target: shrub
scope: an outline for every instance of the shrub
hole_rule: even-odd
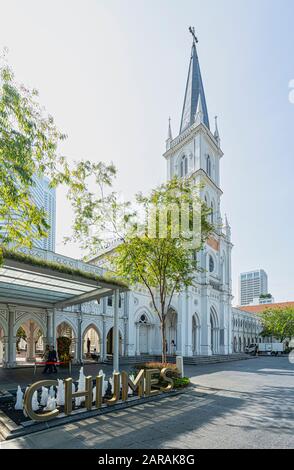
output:
[[[71,339],[65,336],[64,336],[57,338],[57,346],[59,361],[61,362],[65,362],[66,364],[71,361],[70,352]]]
[[[190,383],[190,379],[188,377],[184,377],[182,378],[178,377],[173,379],[174,383],[174,388],[182,388],[187,387]]]

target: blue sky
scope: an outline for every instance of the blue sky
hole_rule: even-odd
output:
[[[227,213],[231,225],[234,247],[232,256],[234,303],[237,303],[237,282],[239,272],[263,267],[269,275],[269,290],[277,300],[294,300],[293,286],[294,274],[293,236],[294,230],[293,203],[294,144],[293,140],[294,106],[289,100],[289,80],[294,79],[293,30],[294,4],[293,0],[201,0],[108,0],[66,1],[0,0],[1,14],[0,47],[9,47],[9,60],[19,80],[38,89],[42,102],[68,137],[60,151],[72,158],[88,158],[115,162],[119,172],[116,186],[128,197],[138,190],[147,190],[165,180],[165,163],[162,157],[167,131],[168,115],[172,118],[173,136],[178,133],[191,44],[188,26],[194,24],[199,40],[198,51],[211,123],[215,114],[219,115],[219,128],[224,156],[221,163],[222,211]],[[77,252],[72,246],[63,247],[62,238],[69,232],[71,217],[63,191],[58,190],[57,251],[76,256]]]

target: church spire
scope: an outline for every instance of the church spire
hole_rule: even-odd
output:
[[[204,90],[196,47],[197,40],[194,28],[189,27],[189,30],[193,36],[193,40],[186,87],[183,107],[180,130],[180,134],[182,132],[194,123],[194,122],[200,96],[201,98],[200,102],[202,107],[203,117],[202,121],[209,129],[209,121],[206,102]]]

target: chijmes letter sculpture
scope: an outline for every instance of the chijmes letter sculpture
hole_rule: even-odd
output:
[[[133,392],[137,391],[139,397],[150,396],[169,391],[173,388],[173,380],[167,376],[168,368],[163,368],[162,370],[156,369],[141,369],[134,380],[131,380],[127,372],[123,371],[120,373],[113,373],[113,384],[112,397],[103,401],[110,406],[116,404],[120,399],[120,390],[122,402],[128,400],[128,395],[129,387]],[[103,383],[103,375],[96,376],[96,394],[93,398],[93,379],[91,375],[85,378],[85,390],[81,391],[73,392],[72,382],[72,378],[65,379],[65,398],[64,413],[69,416],[72,411],[72,403],[74,398],[81,397],[85,397],[85,410],[91,410],[95,398],[95,408],[98,409],[102,406],[103,400],[103,395],[102,391]],[[42,387],[57,386],[57,380],[43,380],[35,383],[28,388],[25,394],[24,401],[24,409],[27,415],[34,421],[47,421],[51,419],[56,418],[59,413],[58,409],[39,414],[34,411],[32,405],[32,399],[35,392]],[[159,376],[161,379],[161,387],[159,384]]]

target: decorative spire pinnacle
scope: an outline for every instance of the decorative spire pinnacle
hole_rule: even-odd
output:
[[[195,124],[200,125],[198,124],[205,122],[203,121],[204,117],[202,103],[202,99],[200,94],[198,98],[197,108],[195,116]]]
[[[231,228],[230,226],[227,218],[227,214],[225,214],[225,233],[229,241],[231,238]]]
[[[170,144],[172,140],[172,136],[171,123],[171,119],[169,116],[168,132],[168,136],[166,142],[166,149],[168,150],[170,148]]]
[[[193,38],[192,47],[187,80],[181,121],[180,132],[181,133],[190,126],[194,124],[195,116],[199,100],[199,96],[201,96],[201,101],[203,116],[202,122],[209,128],[209,121],[206,102],[204,90],[196,47],[198,40],[195,34],[195,29],[190,26],[189,30]]]
[[[172,136],[171,123],[171,118],[169,117],[168,133],[168,139],[172,140]]]
[[[218,144],[219,146],[220,144],[220,140],[218,128],[217,121],[217,116],[215,116],[215,129],[214,136]]]

